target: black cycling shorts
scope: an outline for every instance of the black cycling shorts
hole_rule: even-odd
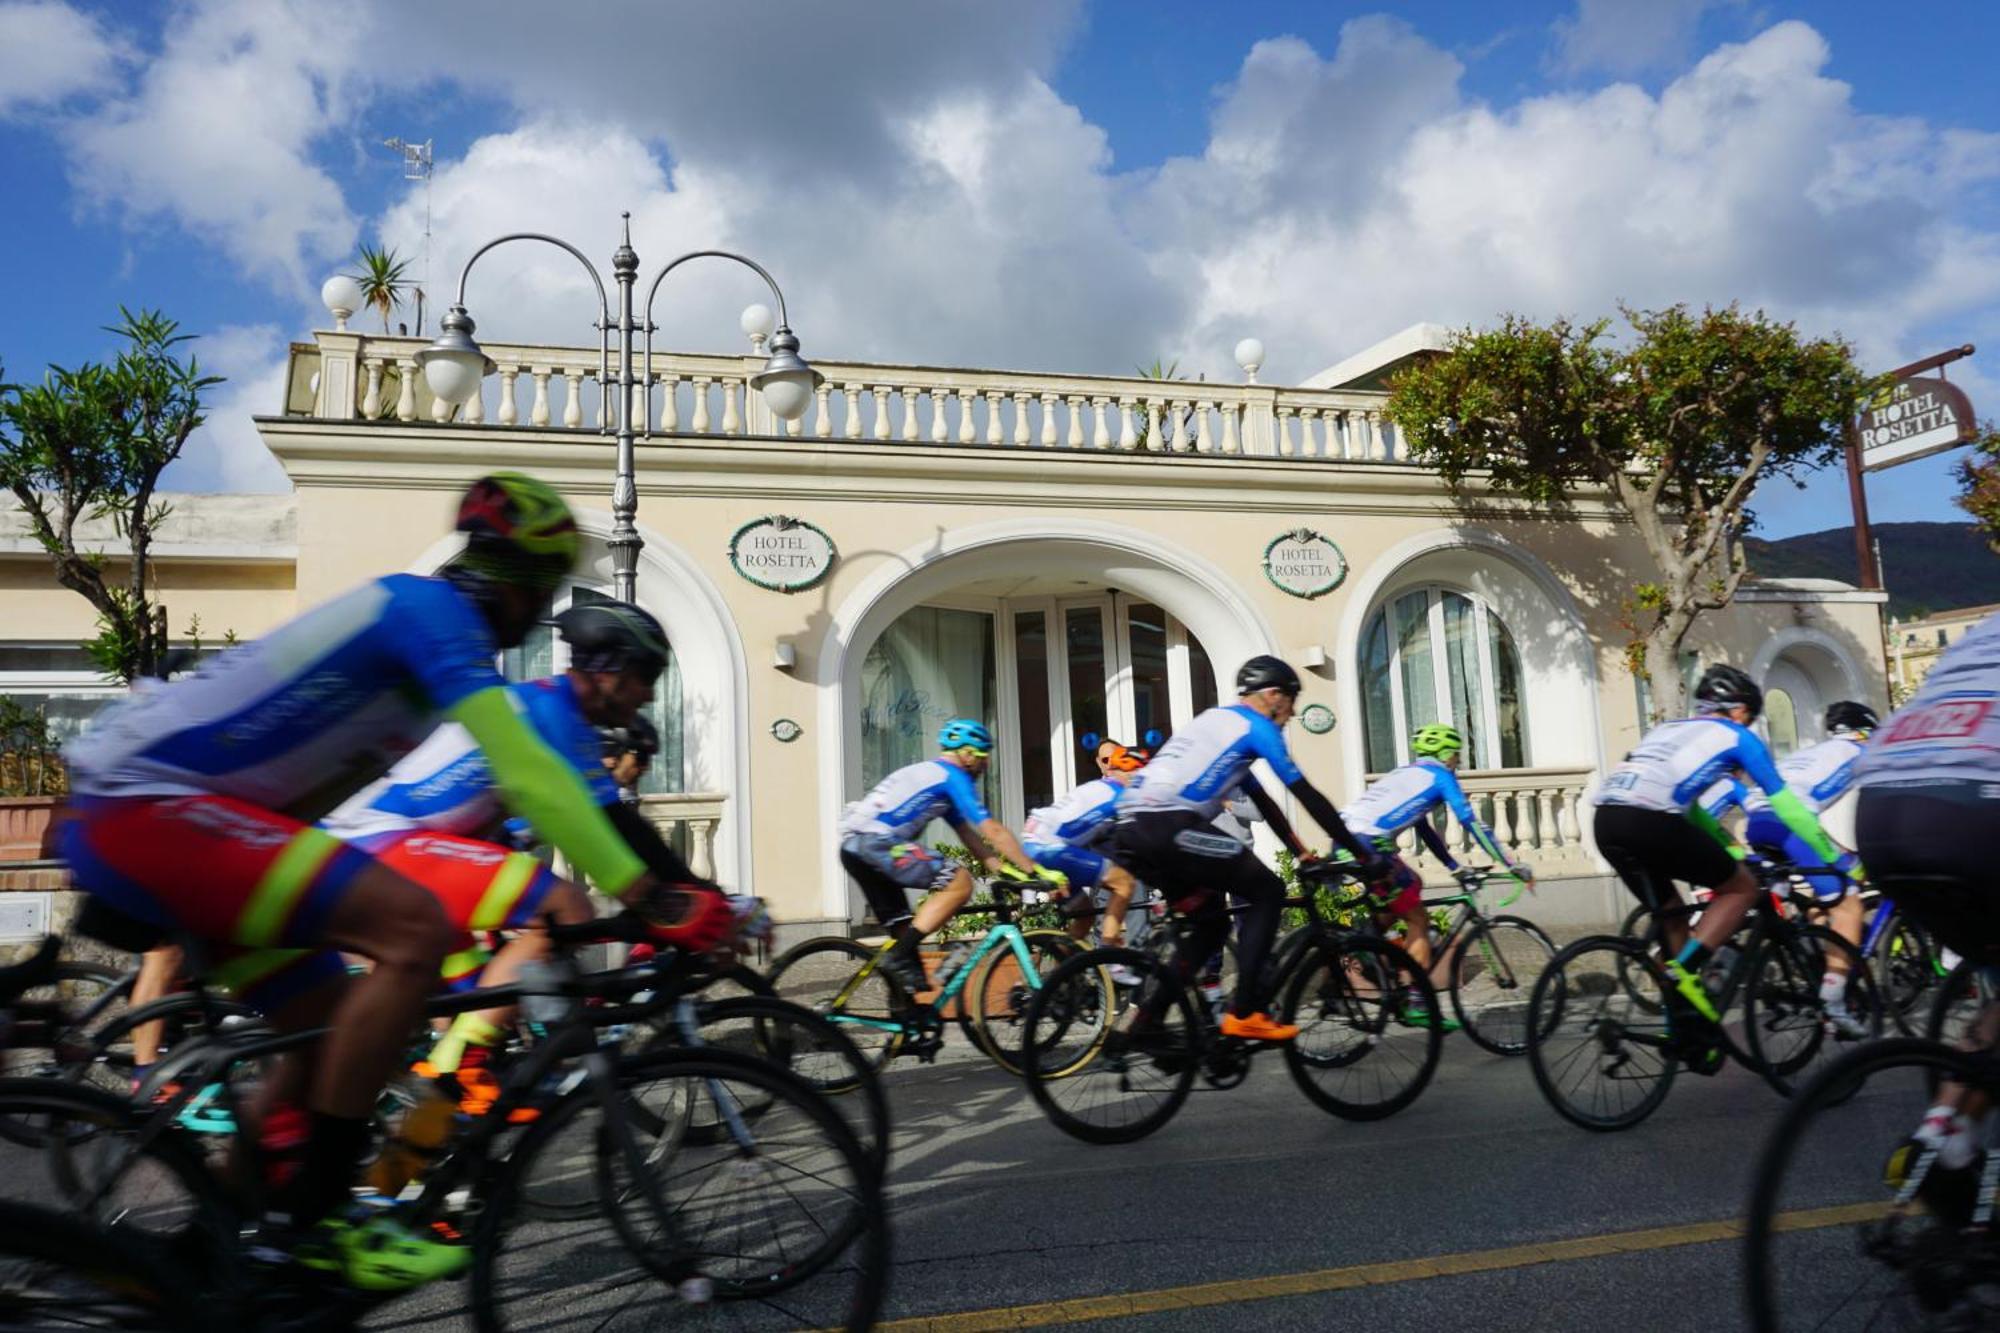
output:
[[[1284,883],[1245,844],[1226,834],[1195,812],[1172,811],[1128,816],[1118,822],[1113,833],[1114,859],[1156,890],[1179,911],[1189,911],[1192,898],[1201,893],[1225,894],[1254,903],[1274,894],[1282,900]]]
[[[1630,806],[1606,804],[1596,807],[1592,831],[1599,851],[1611,865],[1630,892],[1651,910],[1678,899],[1670,882],[1682,881],[1713,890],[1737,873],[1738,863],[1725,847],[1682,815]]]
[[[1871,881],[1948,947],[1987,966],[2000,966],[2000,875],[1992,856],[1993,831],[2000,826],[2000,784],[1967,783],[1865,789],[1859,794],[1856,815],[1857,851]]]

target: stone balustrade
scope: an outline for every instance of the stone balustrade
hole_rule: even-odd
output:
[[[696,875],[711,880],[715,875],[715,837],[726,806],[727,796],[722,793],[678,793],[641,796],[641,811],[660,831],[663,838],[680,852]]]
[[[1593,768],[1527,768],[1466,772],[1459,779],[1475,809],[1515,860],[1529,864],[1542,879],[1601,873],[1582,836],[1584,792],[1596,774]],[[1428,851],[1412,829],[1398,838],[1398,851],[1430,886],[1452,883],[1450,875]],[[1442,829],[1446,843],[1461,864],[1485,864],[1490,858],[1474,844],[1465,828],[1447,814]]]
[[[1400,440],[1382,413],[1384,394],[1370,392],[815,361],[825,380],[802,420],[777,421],[749,385],[763,358],[656,352],[635,386],[632,418],[658,440],[752,436],[883,443],[1196,453],[1382,462],[1402,460]],[[484,343],[496,367],[477,398],[454,411],[430,395],[414,360],[425,339],[320,333],[315,344],[293,344],[288,412],[325,419],[482,424],[549,430],[608,432],[615,424],[615,386],[598,383],[598,349]]]

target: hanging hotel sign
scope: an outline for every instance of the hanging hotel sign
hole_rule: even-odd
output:
[[[1272,584],[1283,591],[1300,598],[1314,598],[1334,590],[1343,582],[1347,572],[1347,561],[1337,545],[1328,537],[1311,529],[1302,527],[1280,534],[1266,546],[1263,558],[1264,572]]]
[[[1972,408],[1962,388],[1939,377],[1912,377],[1898,380],[1879,404],[1861,415],[1858,425],[1864,471],[1874,471],[1922,458],[1967,443],[1978,437]]]
[[[795,517],[774,515],[755,519],[736,530],[730,539],[728,551],[731,564],[742,577],[759,587],[782,592],[795,592],[811,588],[828,576],[838,556],[832,539],[815,525]]]

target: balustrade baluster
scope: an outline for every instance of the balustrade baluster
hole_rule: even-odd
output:
[[[956,391],[959,407],[959,419],[957,437],[958,443],[969,444],[975,441],[976,437],[974,422],[974,407],[977,395],[974,391],[966,388],[961,388]]]
[[[814,419],[813,434],[814,438],[823,439],[830,437],[830,382],[823,381],[816,387],[815,396],[816,407]]]
[[[1118,445],[1121,450],[1131,450],[1137,447],[1139,439],[1136,421],[1136,404],[1131,398],[1119,399],[1120,424],[1118,438]]]
[[[1145,417],[1145,432],[1144,439],[1148,449],[1161,450],[1165,449],[1165,441],[1162,434],[1162,415],[1160,402],[1149,397],[1144,403]]]
[[[1212,429],[1210,415],[1210,404],[1205,401],[1196,401],[1195,406],[1197,421],[1197,431],[1195,445],[1197,451],[1206,454],[1215,453],[1215,439]]]
[[[430,398],[430,417],[434,423],[445,423],[451,421],[453,414],[453,406],[440,397],[428,394],[428,386],[425,391]]]
[[[1549,853],[1558,847],[1558,841],[1555,808],[1557,789],[1549,787],[1540,787],[1534,792],[1537,814],[1537,824],[1535,846],[1538,853]]]
[[[366,364],[366,387],[360,408],[365,420],[379,420],[383,411],[382,386],[385,364],[380,358],[370,358]]]
[[[419,369],[414,359],[399,359],[400,390],[396,407],[396,418],[401,421],[412,421],[417,419],[417,408],[416,387]]]
[[[690,425],[691,433],[698,436],[711,434],[712,425],[709,390],[713,381],[711,377],[697,376],[691,378],[693,407]]]
[[[802,415],[784,422],[784,432],[786,436],[795,438],[803,436],[805,423]]]
[[[1166,418],[1166,447],[1168,452],[1181,452],[1186,450],[1188,443],[1185,433],[1185,426],[1187,403],[1177,400],[1170,400],[1165,404]]]
[[[583,425],[582,395],[583,371],[563,371],[566,399],[561,422],[565,427],[574,429]]]
[[[892,430],[890,416],[890,386],[878,384],[870,387],[874,403],[874,419],[871,438],[884,441],[892,439]]]
[[[460,419],[467,424],[479,424],[484,422],[484,385],[482,381],[464,405]]]
[[[516,397],[516,383],[522,368],[517,366],[507,366],[500,369],[500,395],[497,413],[498,424],[511,426],[518,423],[518,407]]]
[[[1517,840],[1517,822],[1514,798],[1516,793],[1508,791],[1495,791],[1492,796],[1495,820],[1493,830],[1495,838],[1502,849],[1511,851]]]
[[[1581,790],[1564,787],[1557,792],[1557,828],[1565,844],[1580,855],[1582,841],[1577,819],[1577,804],[1581,796]]]
[[[537,427],[547,427],[551,422],[550,383],[553,373],[551,367],[535,366],[531,371],[534,388],[534,395],[530,410],[530,425]]]
[[[734,436],[742,434],[743,424],[738,397],[740,385],[739,381],[732,377],[721,380],[721,386],[723,393],[724,409],[721,426],[721,433],[726,436]]]
[[[860,439],[863,433],[860,397],[864,386],[857,382],[849,381],[842,386],[845,402],[845,418],[842,434],[846,439]]]
[[[1025,447],[1031,444],[1029,413],[1032,396],[1025,392],[1017,392],[1012,395],[1013,416],[1012,443],[1019,447]]]
[[[986,418],[984,434],[984,442],[990,445],[1001,445],[1005,439],[1002,416],[1003,410],[1004,394],[996,389],[988,389],[984,395],[986,407]]]
[[[1296,414],[1296,409],[1286,406],[1279,406],[1275,409],[1277,433],[1276,451],[1279,456],[1290,457],[1296,456],[1297,450],[1293,436],[1293,419]]]
[[[1041,412],[1039,442],[1044,447],[1054,447],[1058,439],[1056,421],[1058,397],[1051,393],[1045,393],[1040,396]]]
[[[905,386],[899,392],[902,413],[900,437],[905,442],[915,442],[920,439],[919,418],[919,390]]]
[[[659,377],[662,391],[659,428],[662,433],[673,434],[678,433],[680,428],[678,393],[681,378],[677,373],[668,372]]]
[[[1374,460],[1386,461],[1388,457],[1387,441],[1382,431],[1380,412],[1370,410],[1365,415],[1369,457]]]
[[[1240,435],[1239,424],[1241,413],[1241,404],[1224,403],[1219,405],[1223,420],[1222,453],[1238,456],[1244,452]]]
[[[946,443],[949,438],[947,415],[947,406],[950,396],[949,389],[933,388],[928,393],[931,408],[930,433],[930,440],[935,443]]]
[[[1102,397],[1093,397],[1091,401],[1093,413],[1093,430],[1091,440],[1092,447],[1099,450],[1108,448],[1112,438],[1108,428],[1107,419],[1108,400]]]
[[[1071,448],[1082,448],[1085,442],[1083,423],[1085,400],[1082,396],[1072,395],[1065,398],[1068,414],[1068,427],[1065,439],[1066,445]]]

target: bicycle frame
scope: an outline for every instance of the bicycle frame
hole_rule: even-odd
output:
[[[935,1012],[944,1010],[961,991],[976,967],[991,953],[1004,946],[1010,949],[1030,989],[1040,989],[1040,977],[1027,946],[1025,934],[1017,924],[1008,919],[992,926],[935,997],[921,1006]],[[825,1015],[829,1021],[896,1034],[907,1034],[912,1030],[910,1024],[898,1018],[876,1019],[844,1013],[843,1009],[863,981],[874,973],[895,942],[891,940],[878,949],[855,973],[834,997],[830,1011]]]

